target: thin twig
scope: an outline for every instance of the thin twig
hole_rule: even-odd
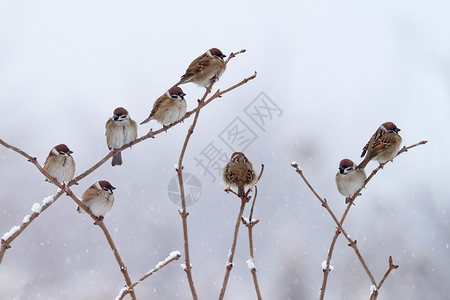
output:
[[[368,268],[357,246],[356,241],[351,239],[344,229],[327,203],[327,200],[321,198],[310,184],[304,175],[302,171],[296,163],[290,164],[295,168],[297,172],[319,201],[321,202],[323,207],[325,208],[337,225],[339,230],[342,232],[349,243],[349,246],[353,248],[358,258],[363,266],[371,281],[373,285],[376,285],[376,281]],[[327,265],[327,270],[329,267]]]
[[[248,221],[247,221],[242,216],[242,221],[245,226],[246,226],[248,230],[249,244],[250,259],[247,262],[251,272],[254,284],[257,297],[258,300],[261,300],[262,298],[258,282],[256,271],[256,266],[254,257],[253,234],[253,228],[258,222],[259,224],[259,220],[257,219],[253,221],[252,218],[253,210],[254,206],[257,196],[257,186],[255,186],[255,193]]]
[[[259,286],[258,280],[256,272],[256,266],[253,254],[253,243],[252,230],[253,226],[257,224],[259,220],[255,220],[257,221],[250,223],[248,227],[249,245],[251,253],[251,258],[250,258],[252,265],[251,269],[250,269],[252,276],[256,294],[258,300],[261,300],[262,298],[261,292]]]
[[[257,186],[255,186],[255,193],[253,198],[252,205],[250,211],[249,218],[249,222],[252,222],[252,219],[254,207],[256,201],[257,195]]]
[[[331,264],[332,255],[334,250],[335,244],[339,235],[342,232],[337,228],[336,228],[334,236],[329,249],[326,263],[326,267],[323,271],[323,279],[321,289],[320,300],[323,300],[324,298],[326,287],[328,276],[331,270],[330,264]]]
[[[119,293],[119,295],[115,298],[122,299],[123,299],[131,288],[132,289],[137,285],[170,263],[174,261],[179,259],[182,255],[178,251],[174,251],[163,261],[158,263],[155,267],[148,272],[137,281],[133,283],[130,287],[127,286],[122,289]]]
[[[392,270],[400,268],[399,267],[399,265],[395,265],[393,262],[392,256],[390,256],[388,261],[389,263],[388,269],[384,275],[378,286],[373,287],[373,290],[371,295],[370,296],[370,300],[376,300],[380,289],[386,279],[391,272]]]
[[[229,251],[228,261],[226,266],[226,270],[221,290],[219,297],[219,300],[222,300],[224,297],[230,273],[233,266],[233,260],[235,252],[240,223],[248,198],[244,197],[241,200],[241,204],[240,209],[237,220],[236,220],[233,240],[231,248]]]
[[[252,218],[253,212],[254,207],[257,195],[257,187],[255,184],[255,193],[252,204],[249,217],[249,222],[252,222]],[[257,180],[257,184],[258,183],[263,173],[264,169],[264,164],[261,165],[261,170]]]
[[[377,289],[380,290],[385,280],[388,276],[392,270],[400,268],[399,267],[399,265],[395,265],[393,262],[392,256],[390,256],[389,259],[389,265],[388,270],[387,270],[379,284],[378,283]]]

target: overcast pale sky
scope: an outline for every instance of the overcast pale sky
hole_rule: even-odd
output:
[[[74,153],[78,175],[108,153],[103,127],[115,108],[122,105],[138,123],[147,117],[155,100],[177,81],[192,60],[213,46],[227,53],[247,48],[247,52],[233,59],[215,88],[224,89],[258,71],[258,78],[208,105],[202,112],[185,157],[185,171],[194,175],[202,185],[200,199],[190,208],[188,221],[194,278],[200,299],[215,299],[219,293],[240,201],[224,192],[216,166],[223,164],[218,157],[229,157],[233,151],[243,150],[255,166],[265,165],[264,175],[258,186],[258,199],[253,216],[261,220],[254,230],[255,256],[263,299],[317,299],[322,281],[322,265],[336,226],[289,164],[297,160],[311,183],[339,216],[346,207],[335,187],[334,176],[342,157],[359,161],[362,148],[381,123],[392,120],[400,129],[405,146],[427,139],[429,143],[403,154],[377,174],[354,205],[346,222],[346,229],[355,240],[378,282],[386,270],[390,254],[400,266],[384,283],[378,299],[443,299],[448,293],[450,232],[449,227],[449,143],[450,9],[449,1],[383,1],[379,2],[333,1],[164,2],[132,1],[0,1],[0,99],[3,109],[0,120],[0,138],[37,157],[42,164],[51,148],[65,142]],[[6,253],[0,269],[0,288],[7,299],[113,299],[125,283],[102,233],[87,216],[77,214],[75,202],[63,196],[25,230]],[[95,180],[106,179],[116,187],[114,208],[105,219],[133,280],[139,278],[174,250],[183,250],[181,219],[168,194],[168,184],[176,174],[174,170],[191,118],[153,140],[149,140],[123,152],[124,166],[112,168],[108,162],[73,188],[79,197]],[[0,147],[0,235],[21,222],[33,204],[56,192],[56,188],[45,182],[34,166],[12,151]],[[367,299],[370,292],[370,281],[352,251],[341,238],[336,245],[326,299]],[[182,260],[172,263],[136,288],[139,299],[191,299],[184,271],[179,266]],[[246,231],[241,229],[226,299],[252,299],[256,296],[246,261],[249,255]],[[194,108],[204,89],[190,84],[183,86],[189,109]],[[153,121],[138,128],[139,136],[161,126]],[[213,148],[218,158],[206,170],[202,168]],[[235,140],[228,134],[239,127],[247,133]],[[263,115],[263,119],[255,117],[255,108]],[[368,170],[375,168],[377,163],[369,163]]]

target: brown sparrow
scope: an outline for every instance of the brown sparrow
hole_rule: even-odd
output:
[[[126,109],[122,107],[119,107],[114,110],[112,118],[109,119],[106,124],[106,134],[105,132],[108,148],[111,149],[118,149],[130,143],[136,139],[137,135],[137,125],[135,121],[131,119]],[[112,166],[121,165],[122,161],[121,152],[120,152],[113,156],[112,161]]]
[[[87,206],[94,215],[101,218],[105,216],[111,209],[114,202],[114,198],[113,191],[115,188],[107,181],[102,180],[97,182],[87,189],[82,196],[82,203]],[[82,208],[78,207],[77,210],[80,213],[86,213]]]
[[[44,164],[44,170],[48,172],[50,176],[51,176],[61,183],[69,182],[73,177],[75,173],[75,163],[73,157],[70,155],[73,153],[65,144],[61,144],[54,147],[50,152]]]
[[[357,167],[363,170],[370,160],[377,160],[381,164],[393,159],[398,152],[402,141],[402,139],[398,133],[400,130],[394,123],[390,122],[386,122],[382,124],[371,138],[369,142],[364,146],[361,156],[362,157],[366,155],[364,159]]]
[[[346,197],[345,203],[347,204],[352,196],[363,186],[366,179],[366,175],[364,169],[357,168],[355,164],[352,160],[348,159],[342,159],[339,165],[339,170],[335,176],[337,188],[340,194]]]
[[[225,63],[223,59],[225,56],[219,49],[215,48],[211,48],[192,62],[181,79],[176,85],[176,86],[190,82],[192,82],[201,86],[208,87],[212,79],[218,79],[222,74],[225,70]]]
[[[156,100],[153,106],[153,108],[148,118],[141,122],[141,125],[146,123],[153,119],[165,126],[171,124],[180,120],[185,116],[186,112],[186,102],[184,98],[185,94],[179,86],[174,86]]]
[[[224,182],[227,186],[238,187],[238,197],[245,197],[245,187],[247,186],[251,188],[257,183],[257,177],[256,172],[251,162],[247,158],[244,153],[240,152],[234,152],[231,157],[230,162],[227,163],[223,169],[222,174],[222,178]]]

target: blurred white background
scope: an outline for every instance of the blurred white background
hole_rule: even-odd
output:
[[[379,299],[444,299],[450,292],[448,281],[450,277],[449,181],[450,69],[450,1],[379,1],[375,3],[351,1],[228,1],[222,2],[178,1],[0,1],[0,137],[43,161],[52,147],[63,142],[73,151],[79,175],[108,153],[103,127],[115,108],[123,105],[138,123],[147,117],[155,100],[179,79],[191,61],[211,47],[219,47],[225,54],[245,48],[248,52],[233,59],[215,88],[223,89],[258,71],[257,78],[206,107],[200,114],[199,122],[186,152],[185,168],[202,182],[201,200],[189,208],[188,221],[194,279],[200,299],[215,299],[219,294],[240,200],[223,192],[224,186],[203,173],[196,160],[211,141],[228,156],[232,153],[219,136],[237,116],[258,136],[244,151],[256,167],[266,164],[253,217],[262,220],[254,229],[255,258],[264,299],[318,299],[322,278],[321,262],[325,259],[336,226],[289,164],[296,160],[310,181],[338,215],[344,211],[344,200],[336,190],[334,178],[340,160],[347,157],[359,162],[362,148],[381,123],[392,120],[400,128],[405,146],[427,139],[429,143],[402,155],[376,175],[352,209],[344,227],[357,242],[377,282],[386,271],[390,254],[401,267],[391,274],[381,289]],[[0,289],[5,299],[113,299],[125,283],[103,234],[87,216],[76,214],[76,204],[64,195],[28,227],[6,253],[0,269]],[[134,281],[174,250],[183,250],[181,220],[176,207],[169,199],[167,191],[191,118],[165,133],[123,152],[124,166],[112,168],[108,162],[73,188],[79,197],[95,180],[106,179],[116,187],[116,203],[105,220]],[[21,222],[33,204],[57,192],[55,187],[47,183],[33,165],[12,151],[0,147],[0,235]],[[351,249],[341,237],[334,252],[326,299],[368,299],[371,283]],[[135,288],[139,299],[191,299],[185,273],[179,266],[183,258],[160,271]],[[256,299],[251,276],[246,263],[249,256],[246,230],[242,226],[225,299]],[[262,130],[243,112],[262,91],[283,111],[269,119]],[[190,84],[183,86],[191,110],[204,89]],[[161,127],[154,121],[139,127],[139,136]],[[373,162],[368,165],[369,171],[378,165]]]

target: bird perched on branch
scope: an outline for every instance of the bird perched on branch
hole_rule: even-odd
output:
[[[106,138],[107,144],[109,149],[118,149],[130,143],[136,139],[137,135],[137,125],[135,121],[131,119],[126,109],[122,107],[119,107],[114,110],[113,115],[107,122],[105,126],[106,130]],[[122,161],[121,151],[112,157],[112,166],[121,165]]]
[[[222,174],[222,178],[225,184],[232,187],[237,187],[238,191],[237,193],[240,198],[245,197],[245,187],[252,187],[256,184],[258,179],[254,168],[251,162],[247,158],[244,153],[240,152],[236,152],[232,154],[230,161],[223,168]]]
[[[141,122],[141,125],[146,123],[153,119],[159,122],[164,126],[169,125],[180,120],[185,116],[186,112],[186,102],[184,98],[185,94],[180,87],[174,86],[167,91],[154,102],[153,108],[148,118]]]
[[[61,183],[65,183],[71,181],[75,173],[75,163],[73,158],[71,155],[73,152],[64,144],[60,144],[52,148],[44,164],[44,170],[48,172],[51,176]]]
[[[340,194],[346,197],[345,203],[347,204],[352,196],[363,186],[366,179],[366,174],[364,170],[357,168],[355,164],[352,160],[348,159],[342,159],[339,165],[339,170],[335,177],[337,188]]]
[[[181,79],[176,85],[176,86],[190,82],[197,84],[201,86],[208,87],[212,79],[213,80],[219,79],[219,78],[225,70],[225,63],[223,59],[226,57],[219,49],[215,48],[211,48],[192,62]]]
[[[393,159],[398,152],[402,141],[402,139],[398,133],[401,130],[392,122],[384,122],[378,129],[374,134],[369,141],[364,147],[362,152],[361,157],[365,157],[363,161],[357,166],[363,170],[370,160],[376,160],[381,164]]]
[[[115,188],[107,181],[102,180],[97,182],[87,189],[82,196],[82,203],[89,208],[92,213],[96,216],[101,218],[105,216],[111,209],[114,203],[114,196],[113,191]],[[85,213],[87,212],[78,206],[77,211],[80,213]]]

